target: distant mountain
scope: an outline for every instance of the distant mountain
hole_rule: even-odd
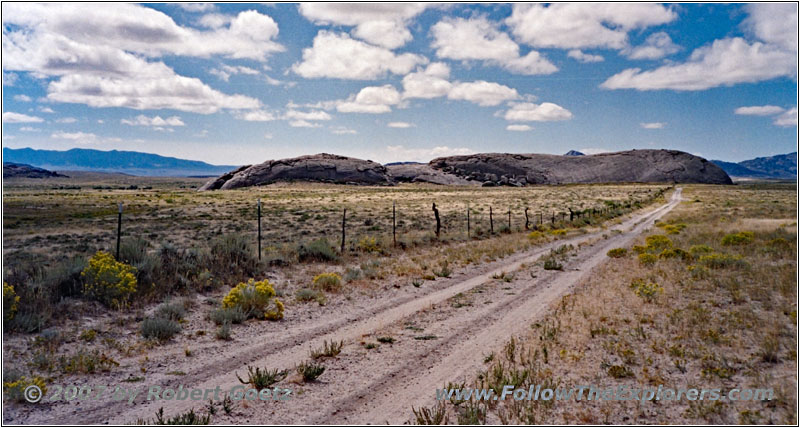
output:
[[[2,154],[4,162],[9,162],[25,164],[49,170],[66,171],[88,171],[120,173],[143,176],[216,176],[236,168],[237,166],[221,165],[212,165],[204,162],[181,159],[140,152],[111,150],[105,151],[90,149],[71,149],[66,151],[44,150],[38,150],[29,148],[17,149],[3,148]]]
[[[37,168],[30,165],[8,162],[3,162],[3,178],[17,178],[21,177],[28,178],[39,178],[62,177],[68,177],[65,175],[59,174],[55,172],[40,168]]]
[[[767,157],[762,157],[735,163],[716,160],[711,161],[726,171],[730,176],[752,178],[793,179],[797,179],[797,152]]]
[[[565,152],[565,156],[584,156],[585,154],[581,152],[575,150],[571,150],[566,153]]]
[[[392,162],[384,164],[384,166],[388,166],[407,165],[417,165],[422,164],[421,162],[407,161],[403,161],[399,162]]]

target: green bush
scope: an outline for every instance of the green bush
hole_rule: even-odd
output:
[[[745,267],[746,263],[741,256],[721,253],[714,253],[702,256],[698,259],[698,263],[712,269],[728,268],[729,267],[736,268]]]
[[[134,267],[121,262],[116,261],[109,252],[99,251],[90,258],[88,266],[82,271],[81,275],[85,281],[83,291],[86,296],[99,301],[107,306],[117,308],[126,306],[129,297],[136,291],[137,283]]]
[[[224,272],[228,274],[228,278],[239,279],[256,276],[260,273],[260,269],[257,252],[253,247],[251,239],[241,234],[228,234],[213,240],[205,263],[212,267],[211,272]]]
[[[181,331],[181,326],[175,321],[168,319],[156,317],[152,318],[147,318],[142,322],[140,331],[143,337],[147,339],[155,339],[161,341],[165,341],[170,339]]]
[[[722,241],[722,245],[726,246],[737,245],[744,245],[752,242],[754,238],[754,233],[745,231],[746,232],[741,232],[729,234],[723,237]]]
[[[645,266],[651,266],[655,264],[659,258],[655,255],[647,253],[643,253],[638,255],[638,259],[640,263],[641,264]]]
[[[659,294],[663,293],[663,288],[656,283],[652,282],[648,282],[642,279],[635,279],[630,283],[630,288],[634,290],[635,294],[640,297],[649,302],[652,302],[657,296]]]
[[[626,256],[627,254],[627,249],[623,248],[615,248],[607,252],[607,256],[613,258],[621,258]]]
[[[254,317],[259,319],[278,320],[283,318],[284,305],[279,299],[275,298],[275,290],[267,279],[257,282],[251,279],[246,283],[240,283],[236,286],[223,298],[222,307],[227,309],[238,307],[249,318]]]
[[[338,274],[334,273],[323,273],[314,277],[312,282],[314,287],[328,292],[336,292],[340,290],[342,283],[341,278]]]
[[[154,314],[156,318],[161,318],[171,320],[178,322],[186,316],[186,310],[182,304],[167,302],[157,307]]]
[[[257,368],[259,367],[254,368],[250,366],[247,366],[248,372],[248,381],[244,380],[236,374],[237,379],[243,384],[252,386],[254,389],[261,390],[268,388],[274,384],[283,380],[288,375],[288,371],[281,371],[277,369],[272,370]]]
[[[650,235],[645,240],[648,250],[651,250],[655,252],[659,252],[665,249],[673,247],[672,241],[664,235]]]
[[[339,257],[332,246],[330,244],[324,237],[307,243],[301,244],[298,248],[298,260],[301,262],[317,261],[318,262],[334,262],[338,261]]]
[[[690,247],[689,252],[691,255],[696,257],[701,255],[713,253],[715,250],[711,247],[707,245],[692,245],[694,246]]]
[[[38,376],[30,378],[23,376],[11,381],[3,381],[3,392],[6,398],[17,403],[22,403],[26,402],[24,394],[26,388],[30,386],[34,385],[40,388],[43,395],[48,391],[44,379]]]
[[[377,238],[370,236],[364,236],[358,241],[357,246],[358,250],[362,252],[369,253],[378,253],[382,251],[381,245]]]
[[[556,260],[555,257],[550,256],[545,259],[544,264],[544,269],[547,270],[561,270],[563,269],[563,265]]]
[[[240,324],[247,318],[247,314],[239,307],[225,308],[219,308],[212,311],[209,318],[217,325],[232,324]]]
[[[3,284],[3,323],[9,323],[13,319],[18,309],[18,303],[20,299],[14,290],[14,287],[5,282]]]
[[[298,374],[302,375],[304,381],[309,382],[316,380],[319,376],[323,374],[325,370],[324,366],[311,362],[304,362],[298,365],[296,370]]]

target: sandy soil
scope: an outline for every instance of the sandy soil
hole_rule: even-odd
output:
[[[574,284],[590,276],[593,268],[603,262],[609,249],[624,246],[680,202],[680,189],[676,189],[669,203],[654,210],[634,215],[611,229],[560,240],[494,262],[457,271],[448,280],[440,280],[422,288],[407,287],[377,299],[364,296],[335,306],[324,314],[313,317],[297,314],[268,329],[247,327],[235,333],[236,341],[192,346],[193,357],[187,359],[182,348],[168,347],[149,350],[145,363],[139,354],[119,363],[124,370],[81,379],[81,384],[119,386],[139,389],[139,394],[132,404],[110,400],[49,403],[15,409],[3,417],[6,422],[27,424],[132,423],[139,418],[151,418],[162,406],[166,415],[174,415],[190,409],[201,410],[208,402],[188,401],[145,401],[146,391],[150,385],[211,389],[219,386],[225,391],[239,384],[235,374],[245,375],[247,365],[293,370],[296,365],[309,358],[309,350],[321,347],[324,341],[344,340],[344,347],[339,357],[322,360],[327,370],[316,382],[304,383],[294,374],[276,386],[293,390],[290,401],[236,402],[231,414],[225,414],[218,404],[212,423],[270,424],[331,423],[405,423],[412,416],[411,407],[435,405],[435,390],[450,381],[470,379],[484,364],[484,359],[490,352],[498,351],[511,336],[521,333],[544,314],[547,306],[569,291]],[[562,271],[545,271],[537,260],[560,245],[573,245]],[[149,367],[146,382],[121,384],[125,373],[140,365]],[[393,337],[394,343],[377,343],[376,337]],[[368,350],[364,343],[380,345]]]

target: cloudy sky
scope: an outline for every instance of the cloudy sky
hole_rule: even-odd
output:
[[[672,148],[711,158],[735,161],[797,150],[797,4],[519,4],[513,5],[353,4],[52,4],[6,3],[2,4],[3,146],[62,150],[77,147],[144,151],[219,164],[242,164],[326,151],[384,162],[406,160],[426,161],[437,156],[478,152],[564,153],[572,148],[590,153],[638,148]]]

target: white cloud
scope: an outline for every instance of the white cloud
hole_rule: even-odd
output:
[[[367,113],[376,114],[387,113],[391,111],[391,106],[398,105],[403,101],[401,95],[391,84],[378,87],[366,87],[362,89],[355,95],[351,95],[348,99],[338,102],[336,108],[339,112],[346,113]]]
[[[40,107],[37,109],[41,112],[46,113],[55,113],[51,108],[47,107]]]
[[[210,11],[215,9],[215,5],[211,3],[176,3],[176,5],[185,10],[191,12],[205,12]]]
[[[483,61],[488,64],[497,65],[516,73],[529,75],[542,74],[551,74],[559,69],[536,51],[532,51],[524,56],[520,56],[519,47],[507,34],[498,30],[497,25],[482,17],[468,19],[458,18],[446,18],[432,26],[431,32],[434,39],[431,46],[436,49],[437,57],[463,61],[476,60]]]
[[[640,126],[645,129],[662,129],[665,127],[666,123],[660,122],[651,122],[647,123],[640,123]]]
[[[4,112],[2,115],[2,122],[9,123],[39,123],[44,121],[41,117],[31,116],[19,113],[11,112]]]
[[[780,77],[797,77],[796,54],[759,42],[749,43],[741,38],[715,40],[713,44],[696,49],[685,63],[665,65],[650,71],[643,71],[639,68],[627,69],[611,77],[601,84],[602,89],[615,89],[659,90],[663,89],[682,90],[703,90],[720,86],[729,86],[740,83],[753,83]]]
[[[540,104],[530,103],[519,103],[513,104],[511,108],[502,116],[509,121],[557,121],[568,120],[573,117],[572,113],[568,110],[554,103],[545,102]]]
[[[481,106],[494,106],[506,101],[517,99],[519,95],[515,89],[497,83],[478,80],[480,81],[456,83],[448,94],[449,99],[470,101]]]
[[[452,88],[452,84],[448,80],[450,72],[450,68],[447,64],[440,62],[435,62],[428,65],[425,70],[413,72],[405,76],[402,81],[404,90],[403,95],[404,98],[422,98],[427,99],[446,96]]]
[[[513,6],[511,16],[504,21],[511,29],[517,40],[535,47],[559,48],[566,49],[596,48],[624,49],[628,42],[628,31],[669,23],[677,18],[677,14],[670,9],[658,4],[628,3],[624,4],[604,3],[558,3],[549,5],[520,3]]]
[[[226,95],[209,87],[199,79],[180,76],[162,62],[152,62],[147,59],[164,55],[207,57],[217,55],[233,58],[264,60],[273,52],[283,51],[283,47],[271,40],[278,35],[277,25],[270,17],[254,11],[241,12],[227,27],[211,31],[202,31],[177,25],[169,16],[150,8],[132,4],[105,4],[101,7],[85,4],[3,4],[3,25],[14,25],[13,29],[3,33],[3,69],[29,72],[42,77],[58,77],[47,85],[47,98],[51,101],[86,104],[93,107],[125,107],[135,109],[173,109],[208,114],[223,109],[246,109],[260,107],[258,99],[239,95]]]
[[[229,24],[235,17],[231,15],[227,15],[215,13],[208,13],[198,18],[197,23],[199,25],[207,28],[218,29],[223,27]]]
[[[438,146],[431,148],[407,148],[402,145],[396,145],[392,146],[387,146],[386,150],[393,161],[408,161],[427,162],[434,158],[440,157],[462,155],[467,155],[475,153],[472,149],[466,148],[451,148],[447,146]]]
[[[244,66],[232,66],[223,64],[220,68],[214,69],[209,70],[209,73],[218,77],[222,80],[227,82],[232,75],[240,74],[251,75],[258,75],[260,71]]]
[[[148,126],[155,127],[178,126],[185,126],[185,123],[177,116],[162,118],[160,116],[148,117],[144,115],[139,115],[132,119],[122,119],[120,123],[133,126]]]
[[[77,121],[77,119],[72,117],[67,117],[63,118],[60,118],[55,120],[56,123],[61,123],[65,124],[78,122]]]
[[[27,126],[24,126],[19,129],[19,130],[25,132],[39,132],[40,130],[41,129]]]
[[[88,133],[80,132],[69,133],[61,131],[58,131],[51,134],[51,138],[58,139],[64,139],[73,141],[73,143],[78,144],[94,144],[98,143],[98,139],[96,135],[92,133]]]
[[[677,52],[681,49],[675,44],[666,32],[658,32],[650,35],[642,45],[626,49],[622,52],[630,59],[638,60],[643,59],[652,60],[659,59]]]
[[[32,98],[26,95],[22,94],[18,95],[16,95],[12,98],[15,100],[21,102],[31,102],[32,100]]]
[[[506,127],[506,130],[510,131],[523,132],[529,131],[533,129],[534,128],[528,125],[515,124],[511,124]]]
[[[790,51],[797,52],[798,48],[798,24],[797,5],[792,3],[763,3],[759,4],[749,4],[745,6],[745,10],[750,14],[743,24],[755,37],[767,43],[780,46],[784,49]]]
[[[399,128],[404,129],[413,127],[416,125],[406,122],[390,122],[386,125],[391,128]]]
[[[309,20],[321,25],[333,24],[356,27],[351,31],[353,36],[373,44],[392,49],[402,46],[413,38],[407,27],[409,21],[422,12],[428,5],[416,3],[303,3],[298,6],[300,13]]]
[[[773,123],[778,126],[785,127],[797,126],[798,122],[798,112],[797,107],[793,107],[795,108],[790,109],[776,117]]]
[[[14,86],[18,79],[18,75],[14,73],[2,71],[2,86]]]
[[[303,49],[303,61],[293,65],[292,70],[299,75],[306,78],[332,78],[362,80],[372,80],[384,77],[387,73],[402,74],[408,74],[416,65],[427,63],[427,59],[419,55],[408,53],[396,54],[385,48],[371,45],[351,38],[346,34],[339,34],[323,30],[315,37],[312,47]]]
[[[276,119],[274,115],[270,112],[263,110],[252,110],[250,111],[240,112],[236,114],[236,117],[241,120],[261,122],[272,121]]]
[[[745,106],[735,109],[734,113],[738,115],[746,115],[765,116],[769,116],[778,114],[784,112],[784,110],[782,107],[770,105],[765,105],[763,106]]]
[[[297,127],[304,128],[318,128],[322,126],[321,124],[309,122],[305,120],[297,120],[293,121],[290,121],[289,124],[292,127],[299,128]]]
[[[326,121],[332,119],[331,115],[324,111],[320,110],[315,110],[307,112],[303,112],[291,109],[285,113],[285,117],[289,119],[305,120],[312,121]]]
[[[600,55],[587,54],[582,51],[578,49],[573,49],[568,52],[568,57],[572,58],[580,62],[585,63],[589,63],[600,62],[604,61],[604,57]]]
[[[338,135],[353,135],[358,133],[357,131],[343,126],[338,126],[336,127],[332,127],[331,129],[331,133]]]

